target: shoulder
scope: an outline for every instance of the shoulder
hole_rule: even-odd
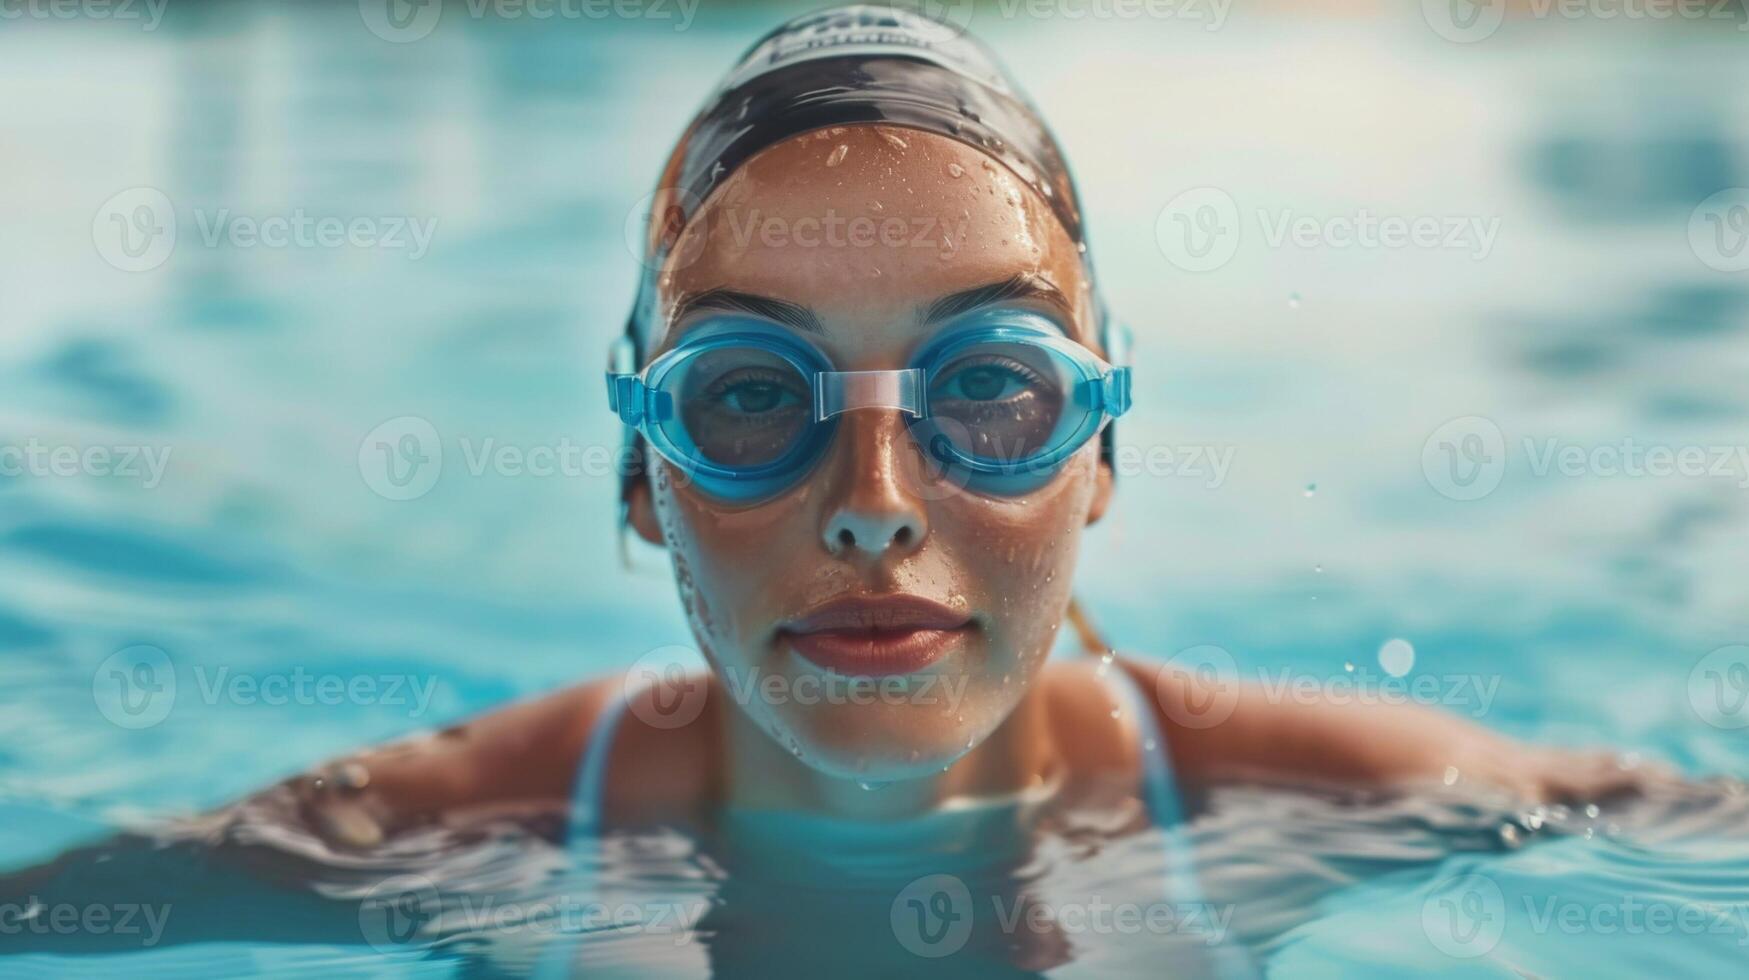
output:
[[[1048,707],[1052,736],[1073,774],[1095,776],[1117,776],[1127,779],[1139,776],[1142,765],[1142,720],[1135,717],[1132,701],[1122,687],[1129,679],[1119,673],[1127,669],[1121,659],[1105,666],[1095,657],[1047,662],[1038,682]]]
[[[332,842],[365,847],[402,830],[437,823],[461,823],[495,814],[561,812],[572,797],[578,775],[592,741],[611,736],[611,752],[607,758],[611,800],[633,811],[665,811],[695,804],[709,784],[710,715],[720,698],[704,698],[694,717],[676,725],[673,699],[627,675],[614,675],[516,703],[442,730],[375,747],[331,761],[242,803],[234,816],[293,819]],[[710,678],[701,675],[688,680],[709,690]]]

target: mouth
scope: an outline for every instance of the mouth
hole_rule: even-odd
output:
[[[777,636],[803,658],[823,668],[848,676],[891,676],[919,672],[961,646],[975,628],[970,616],[919,596],[892,594],[876,596],[839,598],[823,604],[780,627]]]

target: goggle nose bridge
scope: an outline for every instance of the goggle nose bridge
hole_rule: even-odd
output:
[[[849,371],[823,371],[815,373],[812,381],[816,422],[822,422],[848,411],[869,408],[898,410],[915,417],[922,417],[926,411],[925,396],[926,391],[925,372],[921,367],[892,370]]]

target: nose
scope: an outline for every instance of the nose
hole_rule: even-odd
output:
[[[834,483],[822,526],[823,543],[828,552],[840,558],[876,559],[906,555],[920,547],[929,529],[922,501],[905,486],[902,467],[909,437],[898,411],[866,409],[846,413],[840,418],[836,459],[832,461]]]

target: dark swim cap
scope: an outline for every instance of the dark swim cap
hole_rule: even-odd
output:
[[[1064,159],[1047,127],[987,49],[957,27],[905,8],[871,4],[836,7],[797,17],[757,41],[740,59],[684,133],[665,168],[653,200],[641,280],[616,370],[633,370],[644,362],[644,342],[656,320],[657,275],[692,215],[727,177],[760,151],[795,136],[834,126],[881,123],[935,133],[972,145],[1001,161],[1044,199],[1081,252],[1089,283],[1092,275],[1077,196]],[[1122,363],[1122,336],[1110,327],[1095,289],[1094,306],[1101,338],[1113,363]],[[1109,462],[1112,444],[1109,425],[1101,442]]]

